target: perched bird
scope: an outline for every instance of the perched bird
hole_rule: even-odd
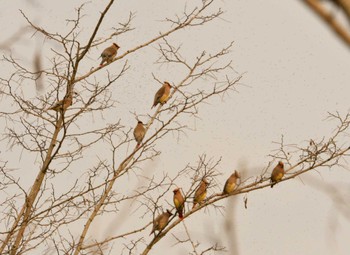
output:
[[[158,216],[156,218],[153,222],[153,227],[151,232],[150,235],[156,231],[162,231],[166,226],[169,220],[169,218],[172,214],[173,215],[169,210],[166,210],[166,212],[164,212]]]
[[[137,147],[139,147],[140,146],[143,139],[145,135],[146,130],[145,129],[144,125],[142,121],[138,121],[138,123],[135,128],[134,131],[134,137],[137,143]]]
[[[164,85],[157,91],[155,95],[153,104],[152,108],[158,105],[159,102],[162,105],[166,103],[169,97],[170,93],[171,85],[167,82],[166,81],[162,84]]]
[[[237,179],[241,177],[237,171],[233,171],[235,172],[228,178],[226,182],[223,190],[223,194],[229,194],[233,192],[237,187]]]
[[[104,50],[103,51],[101,55],[102,59],[100,66],[102,66],[105,62],[110,63],[112,62],[114,58],[117,54],[117,52],[120,47],[115,43],[113,43],[112,46],[109,47]]]
[[[271,188],[273,188],[273,186],[283,178],[284,174],[284,166],[283,162],[279,161],[277,165],[273,170],[271,176],[271,184],[272,182]]]
[[[65,111],[68,107],[72,105],[72,96],[71,94],[64,96],[64,99],[60,100],[55,104],[51,107],[47,109],[49,110],[53,110],[57,112],[61,112]]]
[[[200,184],[198,188],[195,193],[194,198],[192,210],[196,205],[197,203],[201,203],[206,197],[207,192],[207,188],[209,184],[209,182],[205,179],[203,179]]]
[[[174,196],[173,195],[173,200],[175,207],[180,219],[183,219],[184,203],[185,201],[183,196],[179,188],[177,188],[173,190]]]

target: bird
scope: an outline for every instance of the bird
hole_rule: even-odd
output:
[[[202,180],[198,188],[195,193],[194,198],[192,210],[196,205],[197,203],[201,203],[206,197],[207,192],[207,188],[209,184],[209,183],[206,179],[202,179]]]
[[[100,64],[101,67],[106,61],[108,64],[112,62],[114,58],[117,54],[117,52],[120,47],[115,43],[113,43],[112,46],[109,47],[103,50],[103,52],[101,54],[102,60]]]
[[[237,187],[237,179],[240,178],[240,174],[236,171],[234,171],[234,173],[228,178],[226,182],[223,190],[223,194],[229,194],[233,192]]]
[[[143,139],[145,135],[146,130],[145,129],[144,125],[142,121],[138,121],[138,122],[135,128],[133,133],[134,135],[134,137],[137,143],[137,147],[139,147],[140,146]]]
[[[162,84],[164,85],[156,92],[154,99],[153,106],[150,108],[152,108],[158,105],[159,102],[162,105],[166,103],[168,99],[170,94],[170,90],[172,86],[166,81]]]
[[[174,196],[173,195],[173,200],[175,207],[180,219],[182,220],[184,218],[183,215],[184,207],[184,203],[185,201],[183,196],[179,188],[177,188],[173,190]]]
[[[151,232],[150,235],[156,231],[162,231],[166,226],[169,220],[169,217],[173,215],[169,210],[166,210],[166,212],[164,212],[156,217],[156,218],[153,222],[153,227]]]
[[[273,188],[273,187],[277,182],[281,181],[284,175],[284,165],[282,161],[279,161],[275,168],[273,170],[271,176],[271,188]]]
[[[68,94],[70,95],[66,95],[62,100],[60,100],[51,107],[47,109],[49,110],[53,110],[57,112],[61,112],[65,111],[68,107],[72,105],[72,94]]]

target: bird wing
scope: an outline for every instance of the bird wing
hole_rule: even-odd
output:
[[[227,179],[225,183],[223,192],[225,193],[229,193],[228,189],[229,191],[229,179]]]
[[[151,234],[157,230],[159,230],[159,217],[158,219],[159,216],[154,220],[153,225],[153,226]]]
[[[197,190],[195,193],[195,197],[194,198],[195,202],[200,202],[205,199],[206,195],[206,187],[205,185],[201,185]]]
[[[102,58],[111,57],[115,54],[115,50],[112,48],[108,48],[104,50],[101,55]]]
[[[277,167],[275,167],[272,173],[271,178],[272,181],[277,181],[281,180],[284,174],[283,170],[281,168]]]
[[[236,183],[232,181],[231,183],[231,181],[227,181],[226,185],[225,186],[225,192],[227,193],[231,193],[235,188]]]
[[[155,96],[155,100],[153,101],[158,102],[160,98],[164,95],[165,91],[165,87],[164,86],[160,88],[157,92]]]
[[[53,105],[53,106],[48,109],[49,110],[55,110],[55,111],[61,108],[62,108],[63,104],[63,100],[60,100]]]
[[[181,209],[183,205],[183,201],[180,199],[176,197],[175,196],[174,201],[175,206],[177,209]]]

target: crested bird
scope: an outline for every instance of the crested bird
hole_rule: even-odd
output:
[[[152,108],[158,105],[159,102],[162,105],[166,103],[168,99],[170,94],[170,90],[172,86],[166,81],[165,81],[162,86],[156,93],[154,99],[153,106],[150,108]]]
[[[240,175],[237,171],[233,171],[235,172],[228,178],[226,182],[223,190],[223,194],[229,194],[233,192],[237,187],[237,179],[241,178],[240,177]]]
[[[70,94],[65,96],[62,100],[60,100],[57,102],[51,107],[46,110],[53,110],[57,112],[61,112],[65,111],[68,107],[72,105],[72,95],[70,92]]]
[[[174,196],[173,195],[173,200],[175,207],[180,219],[182,220],[183,219],[184,203],[185,201],[183,196],[179,188],[177,188],[173,190]]]
[[[279,161],[275,168],[273,170],[271,176],[271,188],[273,188],[273,187],[277,182],[281,181],[284,175],[284,165],[282,161]]]
[[[172,214],[173,215],[169,210],[166,210],[166,212],[164,212],[156,217],[156,218],[153,222],[153,227],[151,232],[150,235],[156,231],[162,231],[166,226],[169,220],[169,218]]]
[[[207,188],[209,184],[209,183],[206,179],[202,179],[202,180],[198,188],[195,193],[193,203],[193,205],[192,210],[196,205],[197,203],[201,203],[206,197],[207,192]]]
[[[133,133],[134,135],[134,137],[137,143],[137,147],[139,147],[140,146],[143,139],[145,135],[146,130],[145,129],[144,125],[142,121],[138,121],[138,122],[135,128]]]
[[[102,60],[100,64],[101,67],[106,61],[108,64],[111,63],[117,54],[117,52],[120,47],[115,43],[114,42],[111,46],[103,50],[103,52],[101,54]]]

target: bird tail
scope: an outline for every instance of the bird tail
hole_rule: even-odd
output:
[[[53,106],[48,108],[44,111],[54,110],[53,111],[59,112],[60,109],[61,108],[55,105]]]
[[[192,210],[195,208],[196,204],[196,202],[194,202],[193,205]]]
[[[152,110],[152,108],[157,106],[159,102],[154,102],[151,108]]]
[[[183,212],[181,210],[179,213],[179,217],[182,221],[184,219]]]
[[[149,236],[153,234],[155,230],[153,228],[151,232],[149,235]]]

